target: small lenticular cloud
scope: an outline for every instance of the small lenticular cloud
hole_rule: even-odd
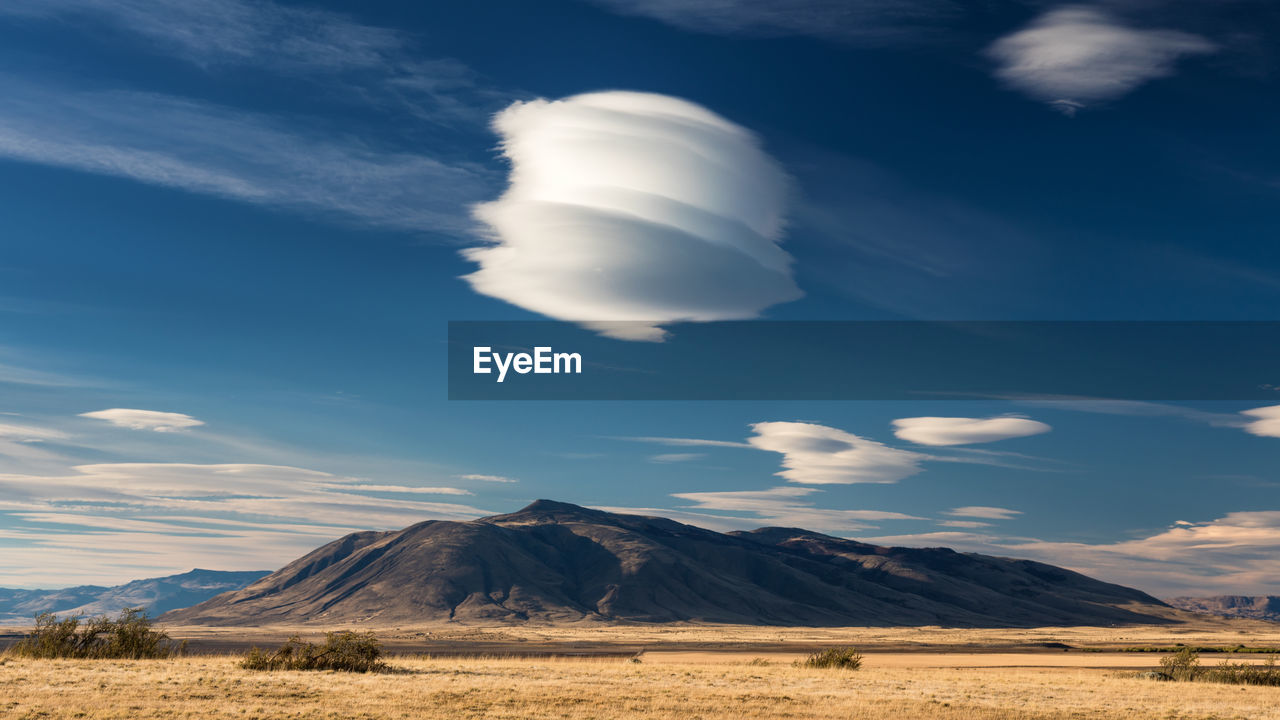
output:
[[[580,323],[606,336],[629,340],[662,341],[663,325],[684,321],[710,321],[755,318],[767,307],[802,296],[791,277],[791,257],[780,248],[789,180],[777,162],[763,151],[755,135],[696,104],[662,95],[614,91],[573,96],[562,100],[517,102],[496,116],[493,125],[502,138],[502,150],[511,163],[509,188],[499,199],[475,207],[475,216],[486,226],[491,244],[462,253],[480,268],[465,278],[476,291],[552,318]]]
[[[137,409],[114,408],[98,411],[81,413],[80,417],[106,421],[114,426],[137,430],[144,430],[160,432],[173,432],[204,425],[203,421],[182,413],[156,411]]]

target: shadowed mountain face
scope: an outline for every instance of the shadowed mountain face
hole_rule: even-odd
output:
[[[163,617],[166,622],[225,625],[310,622],[383,624],[446,621],[563,621],[600,620],[828,626],[879,625],[1022,626],[1164,622],[1180,613],[1141,592],[1040,563],[931,549],[883,548],[798,529],[766,528],[750,532],[719,533],[660,518],[614,514],[541,499],[518,512],[465,522],[427,521],[396,532],[359,532],[324,546],[247,587]]]
[[[265,571],[243,571],[231,572],[196,569],[189,572],[166,577],[137,580],[122,585],[109,587],[87,585],[57,590],[0,589],[0,622],[29,623],[38,612],[51,612],[61,615],[87,615],[114,614],[127,607],[143,607],[153,616],[202,602],[221,593],[242,588],[269,573]]]
[[[1169,599],[1168,603],[1174,607],[1187,611],[1231,618],[1242,618],[1280,622],[1280,596],[1250,596],[1224,595],[1207,597],[1178,597]]]

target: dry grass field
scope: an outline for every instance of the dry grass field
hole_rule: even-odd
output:
[[[989,720],[1000,719],[1137,718],[1280,718],[1280,688],[1154,681],[1137,677],[1138,671],[1157,666],[1159,654],[1113,652],[1114,648],[1147,644],[1280,645],[1280,634],[1269,625],[1208,625],[1198,628],[1049,628],[1022,630],[724,628],[690,627],[451,628],[383,630],[389,649],[430,640],[449,653],[501,644],[529,649],[525,656],[483,657],[392,655],[390,673],[252,672],[237,668],[237,656],[218,654],[150,661],[5,659],[0,666],[0,718],[290,718],[625,718],[672,719],[831,718]],[[866,648],[864,667],[857,672],[800,668],[792,664],[805,647],[852,643]],[[172,635],[208,638],[228,631],[170,628]],[[585,650],[597,655],[544,657],[535,653]],[[622,653],[640,648],[639,662],[603,651],[611,647]],[[1048,649],[1044,642],[1058,642],[1093,651]],[[1217,664],[1218,655],[1205,655],[1205,665]]]
[[[891,718],[971,720],[1037,718],[1280,718],[1280,688],[1154,682],[1134,677],[1134,672],[1077,668],[928,668],[877,665],[875,655],[868,655],[865,669],[856,672],[804,669],[777,662],[762,664],[735,655],[714,662],[679,663],[589,659],[397,659],[397,673],[371,674],[242,671],[229,656],[192,657],[174,661],[9,661],[0,668],[0,716],[8,718],[553,718],[751,719],[756,718]]]

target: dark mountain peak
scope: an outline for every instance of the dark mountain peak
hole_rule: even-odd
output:
[[[546,499],[538,499],[523,508],[513,513],[491,516],[479,519],[478,521],[492,524],[511,523],[551,523],[571,521],[581,521],[606,522],[614,516],[610,513],[592,509],[569,503]]]
[[[593,512],[584,507],[575,504],[547,499],[537,499],[519,511],[523,513],[580,513]]]
[[[908,625],[993,626],[1100,625],[1178,621],[1179,612],[1140,592],[1041,564],[933,549],[886,548],[796,528],[764,528],[751,532],[721,533],[659,517],[614,513],[541,498],[518,511],[465,522],[431,520],[393,533],[355,533],[318,549],[253,585],[166,616],[165,621],[218,625],[358,622],[374,624],[417,622],[571,622],[591,620],[829,626]]]

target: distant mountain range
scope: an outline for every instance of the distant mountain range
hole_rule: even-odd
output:
[[[720,533],[661,518],[610,513],[541,499],[518,512],[464,522],[426,521],[395,532],[359,532],[331,542],[248,586],[164,615],[164,622],[249,626],[273,623],[363,623],[375,625],[440,622],[571,622],[576,621],[701,622],[820,626],[888,625],[1005,626],[1086,625],[1177,622],[1192,617],[1142,592],[1042,563],[957,552],[942,548],[914,549],[876,546],[794,528],[764,528],[749,532]]]
[[[83,614],[87,615],[114,614],[127,607],[144,607],[153,616],[202,602],[221,593],[239,589],[267,575],[270,571],[243,571],[231,572],[196,569],[189,572],[166,577],[137,580],[123,585],[108,587],[90,585],[54,590],[0,589],[0,623],[29,624],[38,612],[52,612],[59,615]]]
[[[1207,597],[1176,597],[1167,601],[1171,606],[1188,611],[1224,617],[1241,618],[1280,622],[1280,596],[1251,596],[1224,595]]]

